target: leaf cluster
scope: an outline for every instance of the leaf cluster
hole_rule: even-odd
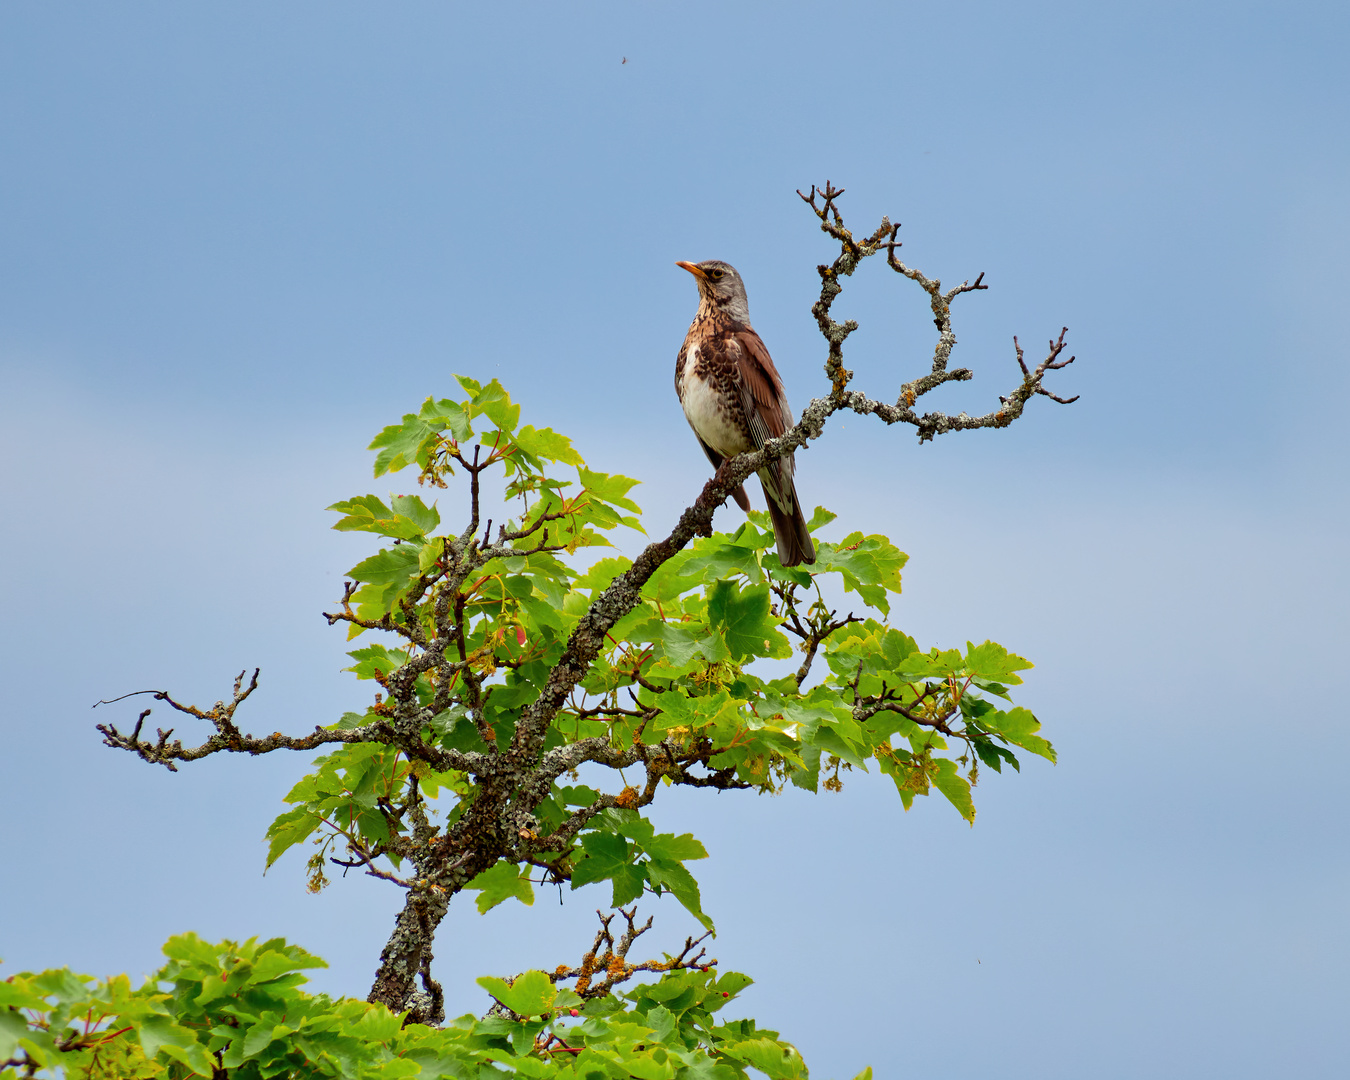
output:
[[[305,993],[303,970],[327,965],[285,940],[210,943],[189,934],[171,938],[164,948],[168,962],[137,989],[123,975],[100,981],[64,969],[20,974],[0,983],[0,1080],[63,1076],[85,1080],[181,1080],[185,1078],[393,1080],[397,1078],[640,1078],[644,1080],[734,1080],[752,1068],[776,1080],[808,1075],[796,1048],[748,1020],[724,1020],[719,1015],[752,980],[737,973],[716,974],[707,968],[675,971],[626,993],[587,1001],[540,971],[529,971],[510,981],[485,977],[478,981],[506,1010],[480,1019],[468,1014],[438,1029],[410,1023],[382,1005]]]
[[[332,727],[354,737],[322,758],[286,797],[291,806],[269,829],[268,863],[311,838],[310,888],[323,888],[327,861],[360,867],[410,888],[430,878],[445,892],[475,891],[480,912],[511,898],[531,904],[536,883],[610,881],[614,906],[668,892],[711,929],[688,863],[707,855],[695,836],[657,833],[641,811],[668,784],[777,791],[788,783],[812,791],[842,787],[841,771],[876,769],[893,780],[903,805],[937,790],[970,822],[980,766],[1018,768],[1020,750],[1054,759],[1035,718],[1008,698],[1029,663],[995,643],[926,650],[888,622],[906,558],[886,537],[855,532],[834,543],[819,538],[813,567],[781,567],[767,516],[755,512],[733,533],[714,532],[665,557],[608,625],[593,660],[576,675],[532,743],[524,727],[593,614],[633,572],[633,560],[616,555],[577,565],[579,550],[610,544],[615,528],[642,528],[631,479],[590,471],[566,436],[519,424],[520,411],[500,385],[459,378],[465,398],[432,400],[376,436],[376,476],[415,466],[419,484],[442,490],[461,472],[468,478],[468,504],[458,533],[441,531],[441,510],[415,494],[361,495],[334,505],[338,529],[373,533],[383,545],[352,568],[342,610],[329,619],[380,639],[350,651],[351,673],[378,686],[366,713],[349,713]],[[493,474],[517,515],[492,531],[480,521],[481,486]],[[839,618],[826,596],[840,596],[863,612]],[[436,877],[453,856],[473,873]],[[809,525],[813,531],[828,527],[834,515],[818,507]],[[493,785],[505,769],[513,770],[510,791]],[[408,859],[417,873],[399,877]]]

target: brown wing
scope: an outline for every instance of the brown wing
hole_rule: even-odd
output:
[[[756,448],[785,432],[793,423],[793,417],[781,381],[765,344],[754,330],[742,329],[731,335],[731,352],[735,357],[742,394],[742,401],[751,437]],[[776,502],[787,512],[791,513],[794,464],[792,455],[788,455],[759,473],[767,497]]]
[[[743,405],[752,437],[757,448],[769,439],[782,435],[795,421],[780,378],[764,343],[753,330],[743,329],[733,335]],[[816,554],[794,485],[794,460],[790,453],[761,471],[759,475],[774,528],[780,562],[785,566],[814,563]]]
[[[762,446],[767,439],[779,436],[794,422],[780,376],[763,341],[755,331],[747,328],[735,332],[730,337],[735,346],[732,350],[737,366],[746,415],[756,447]]]

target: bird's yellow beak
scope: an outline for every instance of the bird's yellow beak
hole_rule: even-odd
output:
[[[688,271],[701,281],[707,279],[706,273],[693,263],[686,261],[677,261],[676,265]]]

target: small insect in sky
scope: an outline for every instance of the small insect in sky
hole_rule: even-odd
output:
[[[622,58],[621,63],[622,64],[626,64],[627,61],[626,56]]]

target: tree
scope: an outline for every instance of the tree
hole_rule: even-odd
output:
[[[338,529],[374,533],[382,547],[355,567],[329,623],[362,640],[349,671],[376,684],[369,708],[302,735],[247,735],[235,716],[257,687],[259,672],[236,678],[230,699],[202,709],[159,691],[143,691],[212,733],[191,747],[167,729],[145,737],[146,708],[128,733],[99,724],[105,743],[171,769],[212,754],[327,749],[285,798],[290,807],[269,828],[269,865],[295,845],[313,844],[308,887],[323,889],[329,864],[359,869],[405,892],[366,1004],[303,995],[299,970],[322,962],[283,942],[212,945],[188,935],[166,945],[173,994],[48,972],[8,983],[0,1056],[15,1067],[65,1066],[92,1075],[329,1075],[476,1075],[487,1061],[525,1075],[735,1076],[749,1065],[772,1076],[805,1075],[795,1049],[747,1020],[717,1026],[713,1014],[750,980],[714,971],[699,939],[661,960],[631,961],[629,951],[647,927],[629,906],[646,894],[671,893],[711,931],[689,863],[707,855],[692,834],[657,833],[642,812],[667,785],[766,792],[788,785],[838,790],[840,771],[872,764],[893,780],[904,807],[935,790],[973,823],[972,787],[981,768],[1019,767],[1018,749],[1055,760],[1034,716],[1009,697],[1029,662],[994,643],[928,651],[887,621],[906,557],[884,537],[853,532],[837,543],[818,541],[814,567],[782,567],[765,514],[753,513],[733,534],[712,531],[713,512],[752,472],[821,436],[831,415],[844,410],[914,427],[922,441],[950,431],[1010,425],[1037,393],[1067,403],[1042,386],[1046,373],[1066,366],[1063,331],[1033,369],[1014,338],[1021,381],[984,416],[915,411],[919,399],[939,385],[971,378],[969,369],[949,369],[952,301],[983,286],[983,275],[948,290],[898,259],[898,228],[886,219],[864,240],[845,229],[835,188],[801,196],[840,250],[831,264],[818,267],[822,291],[812,310],[827,344],[828,389],[783,436],[723,464],[666,537],[650,542],[634,560],[609,556],[579,567],[576,556],[620,528],[643,529],[629,478],[589,470],[565,435],[525,424],[503,386],[459,376],[462,397],[432,399],[375,437],[375,477],[414,468],[423,491],[459,486],[466,503],[454,530],[442,530],[441,510],[418,494],[364,495],[334,504]],[[546,883],[610,882],[614,909],[577,966],[480,981],[497,1002],[488,1018],[444,1024],[441,988],[432,973],[434,933],[457,893],[475,892],[480,912]],[[851,389],[842,346],[857,324],[833,320],[830,306],[861,262],[884,251],[888,266],[927,292],[938,334],[930,371],[902,385],[892,405]],[[518,514],[495,530],[482,514],[484,484],[496,481]],[[842,617],[826,600],[830,580],[859,606]],[[618,986],[644,970],[661,976],[619,997]],[[818,507],[809,524],[813,532],[834,519]]]

